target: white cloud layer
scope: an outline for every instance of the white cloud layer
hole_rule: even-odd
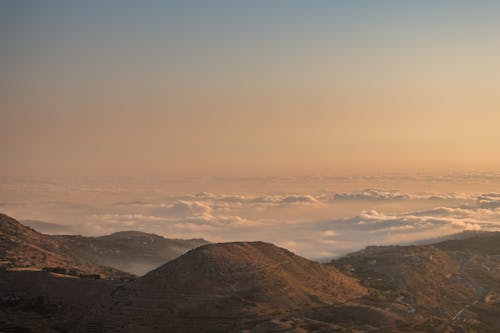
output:
[[[385,200],[392,201],[415,200],[437,200],[470,199],[470,195],[454,192],[443,194],[415,193],[407,193],[394,190],[367,189],[359,192],[339,193],[335,193],[332,198],[334,200]]]
[[[500,193],[477,194],[464,192],[430,193],[380,189],[370,189],[348,192],[325,189],[316,191],[287,193],[220,193],[203,192],[192,194],[174,195],[146,188],[137,190],[140,195],[123,195],[127,190],[123,187],[101,187],[94,189],[87,186],[79,192],[76,187],[52,187],[44,184],[39,191],[28,193],[44,193],[43,198],[24,200],[18,186],[15,194],[20,198],[0,202],[0,210],[20,220],[36,220],[61,224],[61,232],[67,231],[68,227],[82,234],[93,235],[105,234],[121,230],[138,230],[160,234],[172,238],[204,238],[211,241],[258,240],[270,241],[311,258],[326,258],[359,249],[367,245],[408,243],[469,230],[500,230]],[[103,195],[92,202],[78,199],[66,200],[73,189],[78,194]],[[52,225],[51,232],[57,232],[56,226]]]

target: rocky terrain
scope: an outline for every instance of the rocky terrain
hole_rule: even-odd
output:
[[[372,246],[326,264],[315,263],[269,243],[246,242],[210,244],[196,248],[136,279],[122,280],[97,280],[41,271],[25,271],[0,269],[0,332],[478,332],[500,332],[500,233],[484,233],[461,239],[449,240],[431,245],[407,246]],[[59,253],[61,244],[49,242],[43,235],[14,223],[8,217],[2,217],[2,231],[14,229],[7,235],[2,235],[2,250],[8,260],[14,260],[22,254],[35,254],[32,264],[37,262],[38,246],[48,253]],[[46,254],[45,262],[64,263],[67,258]],[[12,246],[11,242],[17,238],[34,243]],[[125,233],[107,237],[137,236]]]

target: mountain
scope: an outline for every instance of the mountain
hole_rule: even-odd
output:
[[[312,262],[274,245],[260,242],[205,245],[193,250],[134,281],[122,283],[106,280],[64,279],[52,276],[45,272],[13,271],[0,271],[0,312],[4,315],[0,322],[0,331],[35,332],[225,332],[231,331],[248,332],[329,332],[357,322],[380,323],[379,310],[358,303],[367,294],[367,290],[354,279],[346,276],[331,267]],[[328,321],[320,321],[320,316],[328,316]]]
[[[389,299],[395,299],[399,297],[411,305],[411,309],[424,310],[431,307],[436,311],[444,310],[443,315],[451,315],[452,311],[458,310],[460,301],[472,297],[473,291],[461,282],[457,277],[460,273],[460,263],[444,251],[432,246],[371,246],[362,251],[351,254],[338,260],[332,261],[331,265],[359,279],[364,286],[381,291]],[[443,298],[456,303],[458,308],[451,306],[441,307],[440,303]]]
[[[23,225],[14,219],[4,214],[0,214],[0,266],[8,268],[12,270],[33,269],[42,269],[51,270],[55,272],[64,273],[71,271],[73,275],[98,275],[105,278],[127,277],[129,275],[112,268],[91,264],[82,260],[76,256],[66,247],[51,236],[42,234],[30,228]]]
[[[492,256],[500,255],[500,232],[483,232],[475,235],[475,237],[468,237],[447,240],[435,245],[439,248],[453,253],[471,254],[475,253],[483,255],[494,255]]]
[[[431,245],[411,246],[373,246],[331,262],[330,265],[351,276],[360,280],[361,284],[377,294],[377,307],[382,307],[395,300],[406,308],[412,323],[402,327],[409,331],[426,332],[500,332],[500,324],[497,319],[500,314],[500,233],[489,232],[450,240]]]
[[[491,333],[500,331],[500,233],[479,234],[429,245],[397,246],[372,246],[325,264],[316,263],[296,255],[285,249],[264,242],[245,242],[210,244],[198,247],[136,279],[123,280],[85,279],[43,271],[5,270],[16,265],[31,267],[49,263],[75,265],[85,265],[65,253],[72,253],[57,238],[38,233],[1,214],[0,219],[0,257],[0,332],[7,332],[304,332],[444,332]],[[137,237],[157,240],[152,235],[125,232],[106,236],[108,242]]]
[[[24,225],[34,229],[42,233],[47,234],[70,234],[75,232],[73,228],[69,226],[53,223],[46,222],[37,220],[23,220],[19,221]]]
[[[99,271],[103,277],[109,276],[113,270],[117,272],[121,271],[136,275],[143,275],[147,272],[199,246],[209,244],[205,239],[169,239],[158,235],[134,231],[124,231],[98,237],[89,237],[77,235],[48,235],[38,232],[31,227],[22,224],[7,215],[0,214],[0,261],[9,266],[44,268],[42,267],[73,269],[80,273],[86,272],[90,274],[95,274]],[[61,225],[39,221],[27,221],[29,225],[61,231]]]
[[[299,314],[304,310],[332,306],[338,306],[366,295],[368,291],[354,279],[347,276],[330,267],[313,262],[271,244],[260,242],[239,242],[208,245],[200,247],[152,271],[116,292],[114,297],[116,306],[111,314],[106,314],[107,326],[114,327],[118,331],[134,332],[139,331],[177,331],[181,332],[196,331],[225,331],[251,329],[268,325],[282,329],[296,326],[288,317],[278,320],[280,316],[295,312]]]
[[[491,232],[486,231],[470,230],[466,230],[461,232],[447,235],[429,238],[411,242],[404,245],[429,245],[443,242],[449,240],[462,240],[484,236],[488,237],[491,236]]]
[[[78,257],[85,261],[100,265],[112,267],[124,271],[140,276],[165,263],[180,256],[190,250],[199,246],[208,244],[210,243],[202,239],[192,239],[188,240],[176,239],[168,239],[158,235],[134,231],[124,231],[98,237],[92,237],[61,235],[54,236],[59,242],[68,248]]]

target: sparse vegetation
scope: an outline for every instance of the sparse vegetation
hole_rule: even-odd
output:
[[[100,280],[101,274],[88,270],[89,266],[49,251],[50,239],[8,220],[4,226],[2,264],[10,270],[0,270],[0,310],[8,321],[0,322],[0,330],[39,330],[40,326],[71,332],[98,328],[104,330],[111,327],[119,331],[194,331],[261,330],[330,331],[380,329],[391,331],[432,332],[497,332],[500,328],[497,319],[500,312],[500,263],[499,234],[443,242],[436,245],[371,247],[333,261],[328,265],[311,262],[288,251],[263,242],[217,244],[198,248],[136,280]],[[6,250],[8,245],[22,250],[14,257]],[[39,268],[31,266],[34,262],[47,263]],[[14,228],[15,232],[5,233],[6,225]],[[33,239],[34,248],[25,244]],[[74,279],[61,277],[81,277]]]

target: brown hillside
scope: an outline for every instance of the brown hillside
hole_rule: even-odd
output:
[[[16,269],[29,268],[33,269],[54,268],[60,268],[78,274],[97,274],[105,278],[124,277],[129,275],[114,269],[86,263],[79,258],[74,256],[69,249],[52,236],[42,234],[30,228],[23,225],[7,215],[0,214],[0,266],[9,269]]]
[[[58,235],[54,236],[58,241],[68,248],[79,258],[85,261],[122,270],[140,276],[156,268],[196,247],[210,243],[202,239],[192,239],[188,240],[178,239],[168,239],[158,235],[135,231],[122,231],[108,235],[97,237],[90,237],[67,235]]]
[[[366,289],[360,286],[355,279],[348,277],[334,269],[308,260],[271,244],[260,242],[240,242],[209,245],[195,249],[136,280],[122,290],[116,293],[116,300],[122,302],[112,315],[115,325],[119,322],[118,318],[126,318],[119,330],[136,331],[150,325],[176,330],[187,331],[203,327],[207,330],[222,331],[235,325],[239,327],[254,326],[256,322],[271,318],[273,315],[331,305],[338,305],[351,299],[358,298],[366,294]]]

